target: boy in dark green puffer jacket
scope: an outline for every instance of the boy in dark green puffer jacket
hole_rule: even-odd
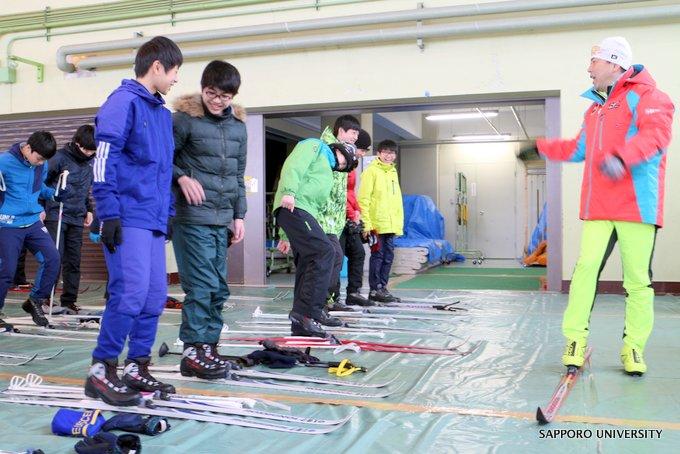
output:
[[[182,288],[186,294],[182,308],[182,323],[180,329],[180,338],[184,343],[184,354],[181,364],[182,375],[211,379],[223,377],[231,364],[218,354],[216,347],[223,324],[221,310],[230,293],[227,283],[227,253],[229,228],[234,232],[233,242],[240,242],[244,236],[244,219],[246,212],[246,195],[244,181],[247,147],[247,137],[244,109],[231,103],[241,84],[239,71],[229,63],[215,60],[207,65],[201,79],[202,93],[179,98],[174,105],[177,111],[172,118],[175,144],[173,187],[176,200],[176,216],[173,223],[173,244]]]

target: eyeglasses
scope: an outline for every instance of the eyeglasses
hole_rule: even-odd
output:
[[[227,103],[233,99],[233,97],[231,94],[225,93],[220,94],[211,89],[206,89],[205,88],[204,93],[208,99],[213,100],[217,98],[223,103]]]

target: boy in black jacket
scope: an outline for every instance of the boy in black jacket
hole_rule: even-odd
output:
[[[70,312],[77,313],[79,308],[76,304],[80,280],[80,267],[83,229],[90,226],[93,220],[93,211],[89,195],[93,179],[92,159],[96,151],[94,136],[94,127],[90,125],[84,125],[78,128],[72,140],[63,148],[57,151],[56,155],[49,161],[49,169],[46,183],[51,186],[56,186],[59,176],[67,169],[69,173],[67,179],[70,190],[68,197],[64,200],[59,243],[59,251],[61,256],[63,287],[63,291],[61,295],[61,306],[67,308]],[[44,204],[46,213],[45,225],[56,243],[59,217],[59,203],[48,201]]]

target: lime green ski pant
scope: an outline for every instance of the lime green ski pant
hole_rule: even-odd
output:
[[[624,343],[642,352],[652,331],[654,315],[653,309],[654,291],[651,286],[652,273],[651,265],[657,229],[655,225],[631,222],[597,220],[584,222],[580,253],[571,282],[567,309],[564,314],[562,327],[564,336],[568,339],[574,340],[579,339],[586,340],[588,336],[590,317],[596,294],[597,284],[601,272],[616,243],[618,243],[623,267],[623,285],[627,295],[625,303]]]

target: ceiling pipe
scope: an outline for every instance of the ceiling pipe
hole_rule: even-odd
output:
[[[238,27],[198,32],[191,32],[165,35],[178,44],[211,40],[220,40],[283,33],[289,33],[400,22],[462,17],[556,9],[631,3],[636,3],[640,0],[514,0],[510,1],[482,3],[445,7],[429,8],[349,16]],[[76,67],[67,60],[70,55],[133,49],[140,47],[149,38],[134,38],[112,41],[62,46],[57,51],[57,67],[64,72],[76,72]],[[96,66],[83,67],[79,62],[78,68],[90,69]],[[135,60],[131,59],[119,64],[128,64]]]
[[[502,19],[440,25],[429,25],[401,28],[348,32],[318,36],[265,40],[247,43],[216,45],[183,50],[184,59],[203,58],[216,58],[222,56],[232,57],[236,55],[270,52],[283,52],[300,49],[309,49],[329,46],[371,44],[421,38],[457,37],[499,33],[506,35],[521,32],[532,32],[563,27],[608,26],[629,23],[638,24],[642,21],[662,20],[673,21],[680,19],[680,5],[630,9],[615,11],[562,14],[518,19]],[[77,62],[80,69],[90,69],[115,66],[131,65],[134,61],[134,55],[90,57]]]

